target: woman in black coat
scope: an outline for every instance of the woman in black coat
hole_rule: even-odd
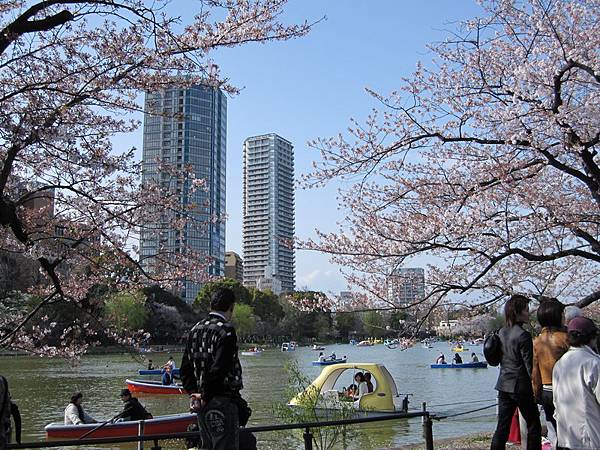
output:
[[[541,450],[541,427],[538,408],[535,403],[531,380],[533,357],[533,342],[530,333],[523,329],[522,325],[529,320],[528,298],[521,295],[512,295],[505,305],[505,315],[506,325],[498,332],[502,345],[502,356],[499,376],[495,388],[498,392],[498,421],[491,445],[491,450],[505,450],[512,418],[517,407],[527,423],[527,450]]]

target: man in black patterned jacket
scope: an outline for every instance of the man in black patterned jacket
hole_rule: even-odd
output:
[[[240,395],[240,391],[243,387],[241,365],[238,357],[237,336],[231,321],[235,302],[235,295],[231,289],[220,288],[212,294],[210,305],[211,310],[207,318],[197,323],[190,331],[180,370],[184,389],[191,394],[192,400],[200,403],[199,419],[203,444],[202,448],[218,450],[236,450],[240,449],[239,438],[239,427],[245,425],[249,416],[249,408]]]

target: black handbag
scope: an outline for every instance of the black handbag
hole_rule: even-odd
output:
[[[483,349],[483,353],[489,365],[493,366],[497,366],[501,363],[502,357],[502,343],[499,334],[499,330],[495,330],[485,338]]]

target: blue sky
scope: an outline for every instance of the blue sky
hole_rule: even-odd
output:
[[[350,118],[363,119],[377,103],[364,91],[367,87],[384,94],[399,87],[403,76],[409,76],[418,61],[427,62],[432,58],[425,44],[445,39],[455,22],[478,15],[481,11],[474,0],[291,0],[286,11],[285,21],[314,21],[325,15],[327,19],[316,25],[308,36],[292,41],[250,45],[223,51],[214,56],[214,61],[233,84],[243,89],[239,95],[228,99],[227,206],[228,214],[226,248],[242,254],[242,143],[246,137],[275,131],[295,145],[296,176],[309,171],[313,160],[319,158],[318,152],[308,148],[306,141],[345,132]],[[301,239],[314,235],[314,228],[332,232],[343,215],[337,209],[335,184],[324,189],[296,191],[296,233]],[[329,292],[344,290],[346,285],[337,267],[331,264],[326,256],[300,250],[296,255],[296,286]],[[141,149],[141,129],[130,141]]]

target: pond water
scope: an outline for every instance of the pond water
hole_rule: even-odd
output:
[[[75,367],[65,360],[24,357],[0,357],[0,373],[8,379],[13,398],[18,403],[23,419],[23,441],[44,440],[44,426],[50,422],[62,421],[64,409],[73,391],[84,392],[84,406],[87,412],[97,419],[107,419],[117,414],[122,408],[118,394],[126,378],[144,378],[136,375],[138,369],[145,367],[140,355],[87,355]],[[436,343],[432,349],[426,349],[418,345],[405,351],[389,349],[382,345],[370,347],[358,347],[345,344],[327,346],[323,353],[335,352],[338,356],[348,355],[348,362],[375,362],[384,364],[393,376],[400,393],[412,393],[410,409],[420,409],[421,402],[427,402],[429,411],[442,414],[453,414],[487,406],[495,402],[494,386],[498,373],[498,368],[478,369],[429,369],[439,352],[443,351],[450,360],[453,353],[447,343]],[[241,392],[253,409],[250,425],[276,424],[281,422],[274,412],[274,405],[288,403],[288,374],[284,368],[287,361],[295,361],[304,374],[314,380],[322,368],[310,365],[319,354],[308,347],[300,347],[294,352],[281,352],[277,349],[266,350],[261,356],[241,356],[245,389]],[[387,448],[422,441],[422,430],[420,418],[356,425],[354,435],[346,445],[349,449]],[[435,439],[464,435],[482,431],[493,431],[495,423],[495,407],[434,422],[433,431]],[[154,416],[187,411],[187,396],[140,395],[140,400]],[[288,433],[261,433],[257,436],[260,449],[279,449],[302,448],[301,436]],[[149,355],[156,364],[166,362],[168,355],[164,353],[153,353]],[[182,442],[176,442],[162,448],[183,448]],[[481,360],[481,347],[471,347]],[[469,359],[470,351],[462,354],[465,360]],[[182,355],[174,354],[177,363]],[[350,384],[350,377],[342,383]]]

